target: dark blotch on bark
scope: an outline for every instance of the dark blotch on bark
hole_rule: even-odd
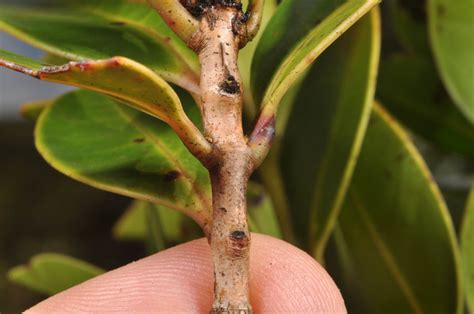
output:
[[[229,94],[236,94],[240,93],[240,86],[234,76],[230,75],[226,78],[226,79],[221,85],[221,89],[225,92]]]
[[[236,230],[238,231],[233,231],[231,234],[231,238],[234,240],[238,240],[238,241],[243,239],[247,236],[246,235],[244,231],[242,231]]]
[[[230,235],[230,247],[229,245],[231,255],[232,257],[237,259],[246,256],[247,251],[249,247],[249,239],[245,232],[240,230],[235,230],[237,231],[233,231]]]
[[[213,1],[222,5],[222,6],[238,8],[236,9],[240,10],[242,9],[242,4],[240,0],[215,0]]]
[[[198,17],[202,16],[208,9],[211,5],[212,5],[210,0],[180,0],[183,5],[193,16]]]
[[[250,19],[251,15],[251,13],[249,12],[244,13],[241,17],[240,20],[241,23],[245,23]]]
[[[220,5],[222,6],[235,8],[242,11],[242,4],[240,0],[180,0],[181,4],[195,17],[199,17],[203,15],[207,12],[209,8]]]

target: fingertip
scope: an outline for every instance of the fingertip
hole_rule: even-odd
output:
[[[268,236],[258,235],[257,240],[253,242],[251,260],[251,281],[250,285],[251,297],[251,302],[257,312],[266,313],[274,312],[286,313],[290,312],[309,313],[347,313],[341,293],[330,276],[321,265],[305,252],[283,241]]]
[[[209,247],[205,238],[180,245],[102,275],[47,299],[29,310],[30,313],[127,312],[175,312],[198,313],[208,312],[211,306],[213,290],[212,267]],[[346,313],[343,299],[338,289],[326,271],[306,253],[283,241],[264,235],[252,234],[252,241],[250,265],[251,276],[250,289],[251,302],[256,313],[284,313],[289,312],[310,313]]]
[[[201,239],[180,245],[132,263],[92,279],[56,295],[40,303],[28,311],[32,313],[61,313],[106,312],[110,313],[133,312],[172,312],[195,313],[207,312],[211,306],[211,301],[209,297],[212,293],[212,278],[208,275],[212,273],[212,266],[209,257],[210,251],[206,242]]]

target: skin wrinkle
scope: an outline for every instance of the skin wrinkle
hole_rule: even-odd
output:
[[[201,239],[178,246],[104,274],[46,300],[31,309],[26,313],[152,313],[184,312],[189,313],[207,313],[212,303],[213,287],[212,268],[210,248],[205,239]],[[250,289],[251,293],[250,297],[255,313],[346,313],[343,301],[339,291],[325,270],[309,255],[285,242],[264,235],[252,234]]]

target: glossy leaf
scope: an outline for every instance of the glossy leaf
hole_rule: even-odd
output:
[[[472,31],[474,28],[474,2],[471,0],[428,0],[428,19],[431,42],[437,65],[446,86],[452,98],[469,121],[470,120],[474,125],[474,90],[473,86],[474,76],[474,43]]]
[[[382,61],[381,66],[377,92],[377,96],[396,117],[413,131],[444,148],[462,153],[474,157],[474,127],[457,109],[447,96],[443,96],[443,88],[438,80],[436,70],[432,63],[424,57],[409,55],[394,55]],[[421,89],[420,82],[424,83]]]
[[[53,54],[72,60],[97,59],[105,59],[117,56],[124,56],[143,64],[168,80],[192,91],[196,91],[198,87],[199,65],[196,57],[176,35],[170,30],[157,13],[150,9],[148,5],[135,1],[124,0],[114,1],[105,0],[97,1],[86,0],[79,3],[72,1],[58,1],[48,7],[20,8],[1,6],[0,11],[0,30],[5,31],[30,44]]]
[[[252,86],[256,94],[256,100],[261,103],[265,111],[274,113],[281,99],[290,87],[321,53],[360,18],[379,2],[378,0],[357,0],[349,1],[336,8],[343,1],[307,1],[296,0],[287,1],[280,5],[276,13],[269,24],[258,46],[253,64],[252,75]],[[300,12],[305,12],[304,16]]]
[[[152,202],[181,211],[193,218],[203,227],[208,223],[211,210],[209,180],[207,171],[187,150],[174,132],[165,124],[150,116],[118,103],[110,98],[93,92],[77,91],[61,97],[41,115],[36,127],[36,146],[45,159],[56,169],[77,180],[101,189]],[[197,107],[192,105],[190,116],[199,116]]]
[[[161,233],[167,247],[188,241],[196,238],[202,236],[200,229],[192,226],[193,222],[183,214],[163,206],[153,204],[143,201],[134,201],[114,227],[113,232],[116,238],[124,240],[144,240],[148,237],[147,213],[150,209],[155,211],[160,224],[156,230]]]
[[[51,253],[47,253],[37,255],[31,259],[30,264],[18,266],[12,269],[8,273],[9,280],[28,288],[47,295],[53,295],[83,282],[94,277],[104,273],[104,270],[83,261],[67,256]]]
[[[284,137],[281,155],[281,167],[290,208],[294,208],[291,213],[298,239],[303,245],[315,250],[320,258],[341,206],[360,148],[367,124],[373,100],[380,47],[380,24],[378,12],[374,10],[347,32],[319,58],[303,82],[295,99]]]
[[[466,206],[465,213],[462,225],[461,236],[461,248],[463,267],[463,275],[466,298],[467,298],[467,305],[472,313],[474,310],[474,186],[473,184]]]
[[[393,118],[380,107],[376,106],[370,122],[356,169],[334,236],[337,250],[337,260],[328,261],[327,266],[342,291],[350,313],[462,313],[462,294],[460,276],[460,260],[453,223],[439,190],[422,158],[406,134]]]
[[[202,135],[187,117],[175,92],[170,85],[148,68],[132,60],[121,57],[115,57],[111,59],[91,61],[72,62],[59,66],[44,66],[38,62],[0,49],[0,65],[42,80],[76,86],[102,92],[115,97],[145,112],[161,119],[167,123],[188,143],[192,143],[191,150],[205,151],[209,145]]]

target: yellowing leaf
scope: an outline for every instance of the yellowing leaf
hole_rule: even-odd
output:
[[[116,57],[105,60],[72,62],[58,66],[45,66],[33,60],[0,50],[0,65],[42,80],[75,86],[101,92],[119,99],[147,113],[159,118],[167,123],[183,138],[196,147],[203,145],[208,146],[207,142],[198,130],[185,114],[180,101],[177,95],[168,83],[148,68],[132,60],[122,57]]]
[[[194,92],[199,89],[199,64],[196,56],[167,26],[158,14],[151,9],[147,4],[136,1],[120,0],[100,0],[66,1],[55,1],[47,7],[23,7],[1,6],[0,11],[0,29],[36,47],[58,56],[74,61],[106,59],[116,56],[123,56],[136,61],[146,66],[167,80]]]

